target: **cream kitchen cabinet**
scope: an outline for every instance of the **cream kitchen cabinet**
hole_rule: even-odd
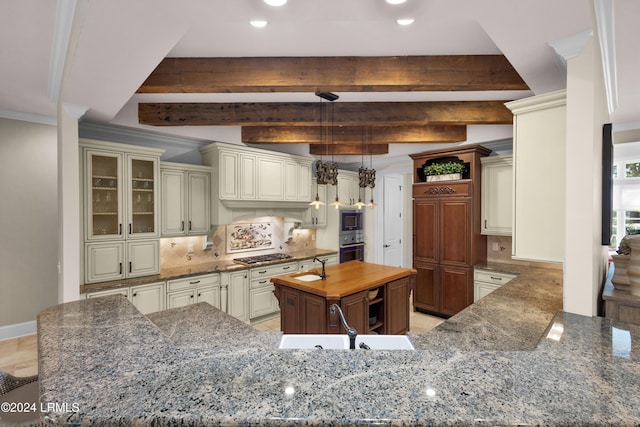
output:
[[[165,282],[158,282],[149,284],[134,286],[130,287],[130,300],[138,309],[142,314],[146,314],[164,310],[166,306],[165,299],[166,297]]]
[[[242,270],[238,271],[221,273],[221,283],[228,288],[228,298],[227,313],[235,317],[244,322],[249,322],[249,270]]]
[[[164,281],[147,284],[92,292],[86,292],[86,298],[94,298],[112,295],[123,295],[136,306],[142,314],[146,314],[164,310],[166,306],[165,303],[166,294]]]
[[[260,212],[267,214],[269,209],[298,209],[296,216],[301,217],[311,199],[310,183],[312,159],[288,154],[221,143],[213,143],[201,149],[203,164],[210,166],[212,174],[211,211],[211,220],[214,225],[226,224],[238,220],[234,215],[237,211],[263,210]]]
[[[161,150],[90,140],[81,140],[84,180],[85,241],[117,240],[158,237],[158,208],[157,197],[158,167]]]
[[[263,155],[258,157],[257,164],[257,199],[264,201],[280,201],[285,200],[285,175],[284,170],[285,162],[284,158]]]
[[[362,198],[364,193],[361,194],[360,190],[358,172],[339,170],[338,177],[338,183],[337,188],[339,200],[343,203],[348,206],[354,205],[359,200],[357,199]]]
[[[284,170],[284,181],[285,185],[284,200],[291,201],[301,201],[306,202],[312,200],[311,191],[311,164],[307,162],[302,163],[298,161],[290,159],[285,159]]]
[[[321,268],[322,264],[318,261],[314,261],[314,259],[306,259],[298,262],[298,271],[307,271],[318,268]],[[330,265],[334,265],[339,264],[339,254],[332,254],[330,255],[325,255],[316,257],[321,260],[325,260],[325,267]]]
[[[554,92],[513,101],[505,104],[514,114],[513,160],[514,170],[514,205],[512,247],[514,259],[532,260],[548,262],[564,262],[565,252],[566,154],[566,90]]]
[[[270,278],[274,276],[288,274],[298,271],[298,262],[290,262],[286,263],[252,268],[250,272],[249,299],[249,317],[251,321],[271,315],[279,312],[279,304],[273,292],[274,288],[273,284],[270,282]]]
[[[159,239],[141,240],[123,242],[93,242],[85,244],[85,283],[92,283],[158,274],[160,270],[159,261]]]
[[[318,194],[319,200],[325,204],[317,206],[317,208],[311,205],[304,213],[304,226],[307,228],[321,228],[327,226],[327,205],[331,202],[328,198],[327,185],[316,185],[316,180],[312,179],[311,187],[312,199],[315,200],[315,194]]]
[[[208,233],[210,226],[210,214],[211,198],[210,187],[211,175],[209,167],[163,162],[160,165],[161,184],[161,232],[162,236],[202,235]]]
[[[223,309],[222,298],[223,296],[220,273],[193,276],[188,278],[171,280],[167,281],[167,308],[176,308],[202,302],[206,302],[219,309]]]
[[[489,294],[517,276],[517,275],[508,273],[476,268],[474,271],[474,302]]]
[[[482,222],[481,227],[481,233],[487,235],[511,236],[512,232],[513,198],[513,160],[512,156],[488,156],[481,158],[482,168],[482,173],[481,214]]]
[[[159,214],[158,202],[159,160],[163,150],[85,139],[80,141],[80,154],[83,175],[81,197],[84,214],[84,260],[83,264],[85,283],[92,283],[155,274],[159,273]]]

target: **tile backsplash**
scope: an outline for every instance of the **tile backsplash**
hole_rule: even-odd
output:
[[[562,264],[546,262],[520,260],[518,259],[512,259],[512,236],[487,236],[487,262],[494,262],[543,267],[554,269],[562,269]]]
[[[179,267],[189,264],[197,264],[263,254],[276,252],[287,253],[316,248],[316,229],[292,229],[294,223],[286,222],[284,217],[260,217],[231,224],[252,224],[267,223],[272,225],[272,237],[273,241],[268,249],[258,249],[240,250],[230,253],[227,244],[227,226],[220,226],[211,234],[207,236],[173,237],[162,238],[160,246],[161,268]]]

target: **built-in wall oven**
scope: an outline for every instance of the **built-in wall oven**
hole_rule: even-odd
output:
[[[362,218],[362,212],[353,210],[342,210],[340,216],[340,233],[339,237],[340,241],[340,263],[356,260],[364,261],[364,250],[365,246],[364,239],[364,234]]]

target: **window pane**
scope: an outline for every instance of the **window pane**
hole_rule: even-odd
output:
[[[633,234],[640,234],[640,211],[625,211],[625,226],[626,234],[632,235]]]
[[[614,179],[618,178],[618,176],[617,165],[613,165],[612,172],[612,178]]]
[[[628,163],[625,165],[626,171],[626,176],[627,178],[634,177],[640,177],[640,163]]]

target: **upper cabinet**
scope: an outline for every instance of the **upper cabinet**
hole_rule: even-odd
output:
[[[201,235],[208,233],[210,226],[210,188],[211,176],[210,167],[163,162],[160,164],[161,184],[161,236],[170,236]]]
[[[236,220],[233,211],[270,208],[279,209],[298,209],[302,218],[302,211],[307,209],[311,199],[311,168],[313,159],[294,155],[220,143],[213,143],[201,149],[203,164],[210,166],[212,177],[212,212],[211,216],[213,224],[224,224]]]
[[[514,258],[518,259],[554,262],[563,262],[565,251],[565,204],[566,138],[566,91],[563,90],[510,102],[505,104],[514,114],[513,162],[514,166],[514,205],[512,245]]]
[[[159,236],[158,225],[158,213],[157,192],[159,171],[158,167],[161,150],[134,147],[98,141],[81,140],[81,149],[83,153],[85,180],[84,203],[85,221],[85,240],[89,241],[155,237]]]
[[[115,280],[159,273],[159,210],[158,206],[159,184],[159,160],[163,150],[83,139],[79,142],[84,177],[81,194],[83,199],[84,213],[84,273],[85,283]]]
[[[358,172],[339,170],[338,177],[338,188],[337,188],[339,200],[350,207],[359,201],[357,200],[363,197],[360,192]]]
[[[512,156],[490,156],[481,158],[482,168],[482,187],[481,200],[482,234],[508,236],[512,235],[513,189],[513,161]]]

